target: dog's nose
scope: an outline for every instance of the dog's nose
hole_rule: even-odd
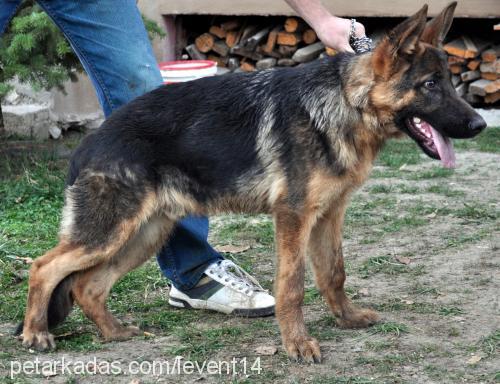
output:
[[[473,119],[469,121],[468,126],[468,128],[474,132],[474,133],[478,133],[482,131],[487,125],[484,119],[479,115],[478,115],[473,118]]]

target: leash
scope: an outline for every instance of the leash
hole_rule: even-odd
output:
[[[355,29],[356,19],[351,19],[351,24],[349,36],[349,43],[353,49],[357,54],[368,52],[373,49],[373,43],[372,39],[366,36],[360,37],[355,37]]]

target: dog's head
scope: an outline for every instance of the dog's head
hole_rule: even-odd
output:
[[[451,138],[472,138],[486,127],[485,121],[462,99],[457,94],[452,84],[445,53],[442,49],[442,42],[451,25],[457,2],[452,2],[436,17],[426,24],[427,4],[414,15],[395,27],[376,47],[372,56],[372,62],[375,74],[375,85],[372,89],[371,100],[377,109],[385,110],[396,127],[410,136],[430,158],[439,159],[445,167],[454,167],[455,159]]]

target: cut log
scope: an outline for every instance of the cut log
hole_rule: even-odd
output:
[[[201,52],[206,53],[212,50],[213,44],[214,46],[215,39],[213,35],[209,33],[204,33],[196,38],[195,41],[196,48]]]
[[[450,55],[456,56],[464,58],[466,57],[466,48],[462,38],[458,38],[444,45],[443,49]]]
[[[223,57],[213,54],[211,54],[207,56],[207,59],[212,61],[216,62],[218,67],[226,67],[227,65],[228,59],[227,57]]]
[[[315,43],[317,39],[317,35],[315,31],[312,29],[308,29],[304,31],[302,35],[302,39],[305,44],[311,44]]]
[[[239,28],[241,24],[239,19],[234,19],[225,22],[221,24],[221,28],[225,30],[226,31],[233,31]]]
[[[305,47],[297,50],[292,56],[292,60],[299,63],[303,63],[311,61],[315,59],[325,50],[325,46],[321,41],[316,43],[312,44]]]
[[[227,31],[220,27],[215,25],[214,25],[210,27],[209,32],[210,33],[221,39],[225,39],[226,35],[227,35]]]
[[[462,72],[460,76],[462,81],[465,82],[470,82],[474,80],[479,79],[481,76],[479,71],[469,71],[465,72]]]
[[[203,53],[202,53],[197,49],[195,44],[193,44],[186,46],[185,49],[189,56],[192,60],[206,60],[207,58],[207,56]]]
[[[263,51],[266,53],[271,53],[274,49],[276,45],[279,31],[280,31],[280,27],[277,27],[270,31],[270,32],[268,36],[267,41],[264,47],[263,46]]]
[[[486,50],[482,52],[481,57],[482,61],[485,62],[494,62],[500,55],[500,45],[499,45],[492,48]]]
[[[458,96],[463,97],[466,95],[468,86],[464,83],[462,83],[456,87],[455,86],[456,93],[457,91]]]
[[[482,51],[490,45],[490,43],[486,41],[476,38],[471,38],[467,36],[463,36],[463,41],[466,48],[465,57],[468,58],[474,58],[478,56]]]
[[[462,57],[454,56],[448,56],[448,64],[464,64],[466,61],[466,59]]]
[[[497,92],[489,94],[484,97],[484,101],[489,104],[491,104],[495,103],[500,100],[500,91],[497,91]]]
[[[237,41],[238,35],[238,31],[228,31],[226,35],[225,41],[227,46],[231,48],[237,44],[239,42]]]
[[[248,72],[252,72],[256,70],[255,65],[253,63],[249,62],[245,62],[241,63],[240,67],[243,71]]]
[[[279,54],[284,58],[290,58],[295,52],[298,48],[297,46],[292,46],[280,45],[278,49]]]
[[[291,33],[298,32],[302,31],[305,27],[305,25],[303,21],[295,17],[290,17],[285,20],[284,26],[285,30],[285,31]]]
[[[456,75],[452,75],[451,78],[452,85],[455,87],[461,82],[461,80],[460,76]]]
[[[476,71],[474,70],[478,69],[478,68],[481,63],[481,61],[479,60],[472,60],[467,64],[467,68],[471,70],[472,71]]]
[[[459,64],[451,64],[453,65],[449,65],[449,69],[452,74],[456,74],[458,75],[462,73],[463,71],[463,66]]]
[[[256,52],[263,55],[264,56],[274,57],[274,58],[278,59],[282,57],[280,53],[276,50],[274,50],[270,52],[266,52],[265,49],[265,45],[264,45],[257,47]]]
[[[230,57],[228,60],[227,67],[231,70],[233,71],[240,67],[240,61],[238,58],[234,57]]]
[[[274,58],[266,58],[258,61],[257,61],[256,65],[256,69],[259,70],[263,70],[271,68],[277,65],[277,60]]]
[[[277,63],[278,66],[289,67],[293,66],[297,63],[291,59],[289,58],[281,58],[283,59],[279,59]]]
[[[278,35],[277,41],[279,45],[291,46],[295,46],[299,44],[300,43],[302,39],[302,34],[298,33],[279,32]]]
[[[500,74],[500,59],[493,62],[485,62],[480,65],[480,70],[481,72],[492,73]]]
[[[326,54],[329,56],[333,56],[337,54],[338,53],[335,49],[328,47],[326,47]]]
[[[234,55],[237,55],[245,57],[249,59],[257,61],[263,59],[263,55],[240,46],[241,45],[236,45],[230,49],[230,53]]]
[[[258,32],[247,38],[243,45],[246,48],[250,50],[254,50],[261,41],[268,35],[270,29],[271,28],[267,27],[265,28],[258,31]]]
[[[469,92],[475,95],[481,96],[485,96],[490,93],[494,93],[499,90],[500,90],[500,80],[492,81],[482,79],[474,81],[470,84],[469,88]]]
[[[492,81],[495,81],[498,77],[499,79],[499,75],[495,73],[493,73],[481,72],[481,78]]]
[[[213,45],[212,50],[217,53],[221,56],[227,56],[229,52],[229,48],[225,42],[226,41],[221,40],[217,40]]]

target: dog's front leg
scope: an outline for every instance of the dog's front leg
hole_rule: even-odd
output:
[[[333,313],[337,318],[337,324],[344,328],[361,328],[369,326],[379,320],[378,314],[372,310],[359,308],[351,303],[344,290],[344,284],[346,277],[343,258],[342,247],[342,228],[346,206],[347,196],[334,202],[326,214],[321,217],[317,222],[311,232],[308,251],[315,273],[316,283],[321,293],[325,298]]]
[[[294,360],[301,358],[307,362],[320,362],[321,356],[318,341],[308,335],[305,325],[301,306],[304,298],[304,280],[306,248],[312,224],[310,218],[285,209],[275,213],[276,239],[278,258],[278,268],[276,282],[276,314],[279,324],[284,347],[289,357]]]

